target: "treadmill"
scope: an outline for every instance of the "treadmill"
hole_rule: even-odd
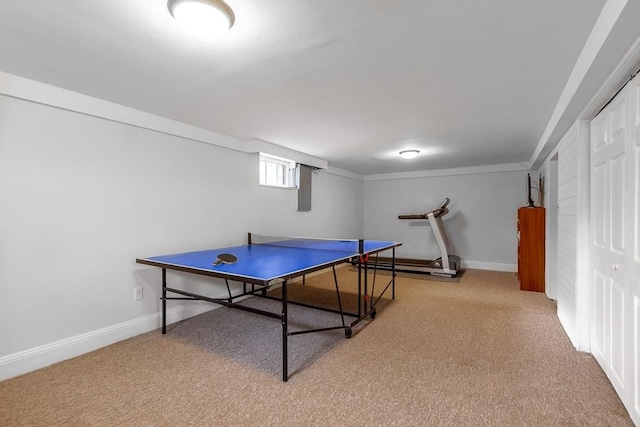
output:
[[[375,265],[375,268],[383,270],[390,270],[395,269],[396,272],[401,272],[425,274],[453,278],[459,273],[461,261],[459,256],[450,254],[449,241],[445,232],[444,225],[441,218],[449,212],[447,206],[450,202],[450,198],[445,198],[437,208],[423,214],[407,215],[399,215],[398,218],[402,220],[429,220],[437,243],[441,253],[440,257],[434,260],[403,258],[395,257],[395,266],[390,258],[380,257],[375,256],[374,260],[368,262]],[[356,261],[352,259],[352,264],[355,265]]]
[[[460,268],[460,257],[456,255],[450,254],[449,243],[444,227],[442,219],[449,211],[447,206],[451,200],[446,197],[437,208],[423,214],[407,215],[399,215],[398,218],[402,220],[428,220],[430,224],[442,256],[432,261],[424,260],[402,259],[397,259],[396,264],[396,270],[400,271],[429,274],[434,275],[452,277],[456,276]]]

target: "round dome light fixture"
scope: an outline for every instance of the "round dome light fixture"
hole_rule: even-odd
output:
[[[412,159],[416,157],[420,152],[420,151],[416,149],[412,149],[410,150],[404,150],[399,152],[399,154],[402,158],[407,159]]]
[[[234,25],[235,19],[235,15],[231,8],[222,0],[168,0],[167,6],[171,14],[176,20],[180,24],[185,27],[190,31],[199,35],[208,36],[230,29]]]

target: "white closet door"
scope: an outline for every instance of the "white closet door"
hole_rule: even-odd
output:
[[[593,309],[591,343],[592,353],[600,364],[636,422],[640,420],[638,363],[640,320],[640,284],[638,245],[639,221],[638,171],[639,156],[638,137],[640,92],[636,76],[591,123],[591,252]]]
[[[631,201],[633,208],[630,214],[630,231],[632,235],[632,253],[630,275],[629,279],[632,291],[632,315],[633,321],[631,335],[632,344],[634,351],[628,368],[632,371],[633,383],[631,397],[632,410],[630,410],[636,424],[640,426],[640,77],[636,76],[631,83],[632,128],[632,143],[631,147],[632,171],[635,176],[633,187],[633,196]]]
[[[609,145],[608,161],[609,185],[608,192],[610,220],[609,225],[608,269],[609,317],[611,321],[609,325],[610,347],[609,374],[614,386],[620,394],[624,393],[625,383],[625,356],[630,357],[625,352],[625,339],[631,324],[626,322],[625,318],[628,311],[626,301],[628,295],[625,289],[625,277],[630,266],[627,262],[629,253],[627,224],[625,220],[625,214],[630,207],[630,200],[626,199],[631,182],[627,181],[628,165],[626,153],[627,143],[630,137],[629,128],[629,113],[628,90],[611,105],[610,118],[611,141]]]
[[[609,327],[608,276],[607,272],[609,235],[608,230],[609,221],[608,200],[609,177],[608,168],[608,150],[610,136],[608,111],[603,111],[591,123],[591,245],[591,255],[593,295],[593,320],[591,334],[591,352],[602,367],[608,366],[609,354]]]

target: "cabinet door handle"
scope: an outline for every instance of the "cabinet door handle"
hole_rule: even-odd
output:
[[[616,271],[619,269],[619,265],[615,264],[612,264],[612,268],[615,272]]]

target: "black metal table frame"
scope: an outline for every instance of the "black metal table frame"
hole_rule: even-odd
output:
[[[288,381],[288,337],[296,335],[340,329],[344,330],[346,338],[351,338],[353,327],[368,317],[374,319],[377,313],[376,304],[391,287],[392,300],[395,300],[395,249],[399,244],[363,254],[363,240],[360,240],[360,256],[341,260],[325,265],[298,272],[273,280],[265,281],[247,277],[242,279],[235,276],[229,276],[219,272],[198,270],[183,266],[169,265],[139,258],[136,262],[162,268],[162,334],[166,334],[166,301],[171,300],[201,300],[229,307],[280,320],[282,325],[283,381]],[[323,269],[332,268],[338,303],[338,310],[289,300],[287,293],[290,280]],[[179,289],[172,288],[167,285],[167,269],[225,279],[228,294],[228,298],[213,298]],[[340,314],[341,318],[341,325],[322,328],[293,331],[288,331],[288,308],[289,304]],[[357,265],[358,281],[358,294],[357,313],[345,312],[342,307],[339,286],[335,266],[347,262]],[[377,269],[377,254],[388,250],[392,250],[392,271],[391,278],[377,297],[375,297],[375,284]],[[282,310],[280,314],[243,305],[235,300],[249,296],[253,296],[282,301]],[[229,280],[243,283],[242,293],[233,295],[229,284]],[[267,295],[266,290],[275,285],[281,285],[281,298]],[[368,278],[370,268],[374,271],[371,296],[368,293]],[[355,319],[349,323],[345,323],[345,315]],[[167,293],[182,295],[181,297],[167,296]],[[370,254],[374,259],[371,267]],[[252,285],[250,289],[246,288],[248,284]]]

